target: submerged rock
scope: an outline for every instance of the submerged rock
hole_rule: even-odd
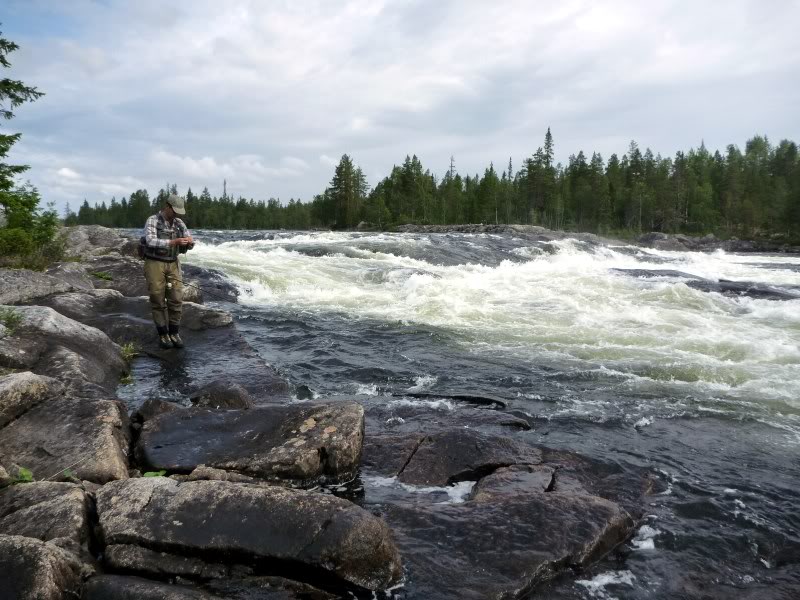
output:
[[[517,464],[528,464],[535,465],[541,463],[541,454],[539,450],[504,436],[484,434],[473,430],[449,430],[423,437],[406,461],[403,467],[397,474],[399,480],[407,484],[431,486],[442,486],[466,480],[474,480],[501,467]]]
[[[207,408],[239,408],[243,409],[252,408],[254,404],[250,394],[240,385],[222,380],[216,380],[201,388],[196,391],[190,396],[190,400],[195,406]]]
[[[333,481],[342,481],[353,477],[360,461],[363,437],[364,417],[363,408],[354,402],[319,405],[264,406],[246,410],[214,410],[195,408],[163,414],[145,423],[137,447],[137,455],[142,463],[156,470],[164,469],[170,472],[188,473],[201,465],[268,479],[286,479],[298,481],[311,481],[320,478]]]
[[[116,545],[137,546],[143,548],[169,548],[172,555],[194,558],[213,565],[221,555],[252,567],[255,572],[279,564],[304,564],[303,575],[311,579],[326,574],[363,588],[374,590],[387,588],[398,580],[401,573],[399,556],[385,523],[357,506],[339,498],[305,491],[218,481],[198,481],[179,484],[169,478],[140,478],[106,484],[97,493],[97,508],[102,539],[112,554]],[[149,569],[149,554],[126,551],[124,568],[133,572]]]

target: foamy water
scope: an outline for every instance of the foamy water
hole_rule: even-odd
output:
[[[496,358],[505,356],[558,370],[602,377],[634,394],[686,397],[710,410],[746,412],[752,407],[755,417],[780,414],[793,424],[800,415],[800,300],[780,301],[726,296],[690,288],[685,278],[670,276],[640,279],[613,269],[675,270],[703,278],[753,282],[790,289],[800,285],[800,272],[786,267],[800,263],[794,257],[713,253],[664,252],[623,247],[589,247],[572,239],[552,242],[549,253],[520,241],[510,252],[516,260],[483,261],[479,252],[459,265],[439,258],[439,248],[425,235],[328,233],[283,234],[275,239],[224,242],[217,245],[198,243],[191,258],[194,264],[220,269],[235,280],[244,292],[240,303],[268,311],[427,326],[449,332],[473,354]],[[483,238],[461,236],[451,242],[467,248]]]

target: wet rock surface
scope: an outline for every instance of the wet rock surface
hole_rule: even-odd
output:
[[[85,600],[215,600],[219,597],[207,593],[190,585],[177,585],[154,581],[138,577],[111,575],[103,575],[92,578],[85,584],[81,598]]]
[[[194,408],[163,414],[145,423],[137,445],[137,456],[142,463],[155,470],[162,469],[172,472],[188,473],[201,465],[267,479],[286,479],[296,481],[313,481],[320,478],[333,481],[352,479],[359,464],[363,437],[363,407],[353,403],[330,404],[258,407],[247,410],[217,410]]]
[[[603,556],[631,534],[634,524],[629,515],[616,504],[598,497],[537,492],[533,488],[528,494],[484,495],[461,504],[441,504],[429,506],[391,506],[385,516],[395,533],[398,546],[416,582],[415,587],[420,597],[484,599],[522,597],[540,583],[569,568],[579,568]]]
[[[192,404],[198,407],[209,408],[219,408],[244,409],[253,407],[254,403],[249,393],[240,385],[221,380],[217,380],[195,391],[190,397]]]
[[[541,455],[540,450],[505,437],[488,435],[471,430],[450,430],[424,437],[408,458],[403,468],[397,475],[400,481],[414,485],[426,485],[443,486],[461,481],[477,479],[502,467],[518,464],[529,464],[533,465],[541,463]]]
[[[97,508],[102,538],[107,547],[121,544],[139,546],[146,549],[169,549],[170,553],[199,559],[214,564],[222,555],[252,566],[256,571],[275,567],[275,561],[306,565],[305,573],[327,574],[365,589],[384,589],[400,578],[400,559],[386,524],[366,511],[342,499],[298,490],[216,481],[198,481],[179,484],[168,478],[143,478],[109,484],[97,491]],[[136,571],[140,564],[136,554],[128,553],[131,562],[126,569]]]
[[[402,586],[379,597],[482,598],[519,597],[558,573],[591,565],[628,537],[651,489],[641,473],[532,443],[536,417],[509,409],[506,399],[454,387],[448,392],[413,391],[399,397],[343,398],[333,402],[287,404],[289,387],[242,338],[228,312],[186,302],[182,332],[186,350],[158,349],[139,260],[122,258],[113,248],[124,238],[97,230],[74,233],[84,260],[53,267],[54,291],[18,300],[22,321],[14,331],[0,330],[0,366],[54,376],[52,381],[31,373],[15,374],[7,389],[0,378],[0,485],[9,479],[2,467],[25,466],[39,479],[76,477],[85,484],[42,482],[0,489],[0,590],[14,589],[18,597],[75,598],[84,578],[83,598],[372,598],[372,591]],[[136,416],[136,430],[131,432],[118,380],[128,370],[115,343],[133,342],[139,354],[133,365],[133,375],[155,383]],[[184,274],[234,301],[237,290],[219,274],[184,264]],[[529,227],[523,234],[544,243],[557,237]],[[168,470],[169,477],[137,477],[146,470]],[[314,486],[313,490],[286,489],[288,484]],[[131,435],[136,436],[136,455],[129,454]],[[90,275],[107,272],[111,280]],[[194,399],[200,406],[183,409]]]

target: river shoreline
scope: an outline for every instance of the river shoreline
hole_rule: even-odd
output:
[[[421,395],[393,406],[381,397],[317,397],[308,402],[247,343],[224,305],[187,304],[184,326],[187,351],[158,350],[142,292],[141,263],[125,255],[126,242],[109,230],[86,228],[70,243],[86,257],[80,262],[57,265],[47,274],[3,271],[3,304],[20,314],[20,323],[1,332],[0,365],[12,372],[0,380],[0,454],[0,462],[13,477],[15,467],[34,468],[35,483],[18,484],[0,491],[0,563],[15,566],[15,554],[39,558],[54,574],[46,597],[60,598],[74,592],[91,599],[136,592],[140,597],[200,598],[245,597],[327,598],[352,593],[358,597],[437,598],[533,597],[549,581],[626,554],[645,514],[645,507],[670,484],[662,475],[646,467],[606,462],[601,457],[548,447],[544,422],[488,395]],[[177,384],[175,396],[127,406],[117,398],[119,378],[131,372],[118,343],[138,347],[134,375]],[[195,266],[184,270],[188,282],[233,301],[237,293],[219,274]],[[39,593],[48,582],[22,567],[12,585]],[[60,528],[58,537],[46,530],[67,510],[75,515],[75,525]],[[364,501],[364,488],[392,490],[377,503]],[[269,507],[267,512],[284,515],[280,524],[266,519],[263,508],[242,513],[246,505]],[[462,408],[444,416],[432,407],[438,402],[456,403]],[[437,547],[436,568],[423,548],[432,542]],[[32,513],[44,524],[39,529],[22,526]],[[305,540],[293,554],[285,546],[294,538]],[[254,539],[252,529],[271,533],[266,542]],[[218,517],[212,524],[200,517],[212,508]],[[501,535],[506,551],[499,555],[492,550]],[[147,471],[163,471],[166,477],[141,477]]]

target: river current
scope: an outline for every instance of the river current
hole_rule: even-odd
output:
[[[671,252],[568,238],[544,241],[510,235],[199,231],[186,262],[222,271],[240,289],[239,305],[226,304],[248,342],[298,390],[309,388],[315,397],[360,394],[392,402],[411,394],[469,394],[496,397],[531,417],[548,445],[652,469],[663,479],[664,491],[647,499],[646,516],[629,548],[575,578],[555,580],[533,597],[588,599],[672,597],[789,597],[800,588],[800,266],[800,255]],[[743,282],[799,299],[776,299],[712,291],[692,284],[700,280]],[[459,410],[457,403],[431,399],[442,412]]]

